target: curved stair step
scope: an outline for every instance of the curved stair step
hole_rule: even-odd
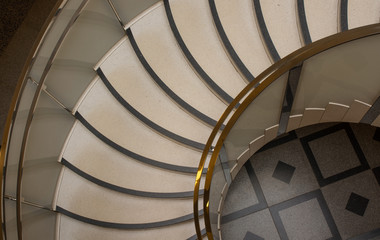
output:
[[[197,167],[199,158],[201,154],[200,150],[196,150],[178,143],[168,138],[163,136],[149,128],[121,106],[105,88],[102,82],[98,81],[92,87],[79,107],[78,111],[82,117],[98,131],[117,144],[134,152],[150,158],[157,159],[162,162],[172,164],[189,167]]]
[[[380,1],[378,0],[348,0],[348,5],[347,9],[348,13],[348,29],[351,29],[371,24],[379,23],[380,21]]]
[[[226,104],[214,94],[196,74],[186,60],[178,46],[174,37],[170,29],[168,21],[165,14],[164,6],[162,5],[154,10],[132,26],[129,32],[133,34],[134,39],[139,49],[149,65],[166,85],[185,101],[192,106],[203,113],[214,119],[218,119],[225,108]]]
[[[310,35],[312,43],[313,42],[325,37],[332,35],[338,32],[338,22],[339,0],[299,0],[304,2],[305,15],[306,17],[307,25]]]
[[[266,52],[259,32],[253,7],[253,1],[251,0],[232,1],[228,0],[209,0],[215,2],[216,10],[223,28],[230,42],[240,59],[255,77],[271,65],[271,61],[270,58]]]
[[[102,71],[106,79],[102,79],[102,81],[108,81],[110,85],[123,99],[144,116],[160,126],[181,136],[201,142],[206,142],[210,132],[213,129],[185,111],[173,101],[154,83],[141,65],[134,53],[132,47],[129,43],[127,38],[123,38],[118,44],[114,46],[106,56],[96,67],[97,71]],[[190,132],[187,126],[193,126]]]
[[[63,151],[62,157],[71,164],[82,171],[104,182],[115,185],[119,187],[133,189],[148,192],[171,193],[193,191],[194,185],[194,175],[162,169],[145,164],[123,154],[104,143],[90,132],[80,123],[76,122],[68,139],[65,147]]]
[[[119,240],[131,239],[132,240],[161,239],[178,240],[180,235],[182,239],[195,239],[197,238],[192,238],[194,233],[194,221],[189,221],[173,225],[163,228],[144,229],[144,231],[140,231],[108,228],[97,226],[73,219],[63,214],[58,214],[58,224],[57,239],[62,240],[81,240],[85,239],[102,240],[106,239]]]
[[[298,30],[297,24],[297,19],[296,0],[260,0],[261,9],[267,29],[276,49],[277,49],[279,56],[282,58],[294,51],[298,49],[302,46],[300,39],[300,34]]]
[[[58,212],[63,209],[74,214],[101,222],[113,223],[109,227],[120,228],[115,224],[121,224],[123,228],[137,229],[145,227],[150,228],[160,226],[166,226],[192,219],[193,215],[192,203],[193,199],[171,199],[151,198],[134,196],[118,192],[102,187],[83,178],[65,167],[64,167],[60,182],[58,196],[57,194],[56,208]]]
[[[232,64],[226,52],[224,51],[223,46],[214,24],[210,8],[208,1],[201,1],[167,0],[167,4],[170,8],[173,19],[172,25],[174,23],[186,47],[199,66],[205,74],[200,75],[201,78],[210,78],[217,84],[231,97],[228,102],[231,102],[236,95],[246,86],[246,82],[238,73]],[[198,74],[201,72],[197,70]]]

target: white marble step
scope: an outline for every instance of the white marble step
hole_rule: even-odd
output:
[[[186,1],[188,0],[170,0],[169,2],[175,23],[181,36],[187,47],[200,66],[209,76],[216,83],[233,98],[245,87],[246,83],[240,76],[237,71],[231,63],[229,58],[224,49],[214,24],[210,8],[208,1],[200,0]]]
[[[152,79],[142,66],[134,52],[129,40],[125,36],[118,44],[114,46],[106,56],[97,66],[101,68],[108,80],[116,91],[132,106],[143,115],[160,126],[181,136],[200,142],[206,142],[212,129],[211,126],[208,126],[185,111],[181,107],[168,97]],[[192,126],[191,129],[186,126]]]
[[[227,0],[215,0],[215,4],[218,12],[219,17],[228,38],[239,57],[246,66],[255,77],[271,65],[271,61],[263,45],[257,24],[253,6],[253,0],[247,0],[233,1]]]
[[[221,114],[227,105],[219,99],[206,85],[203,80],[198,77],[186,59],[179,47],[170,28],[163,5],[161,5],[142,18],[131,27],[132,32],[139,48],[149,65],[167,86],[186,102],[201,112],[216,120]]]
[[[339,0],[303,0],[304,2],[306,19],[310,35],[313,42],[322,38],[329,36],[338,32],[338,18],[339,4]]]
[[[281,58],[282,58],[294,51],[298,49],[302,46],[300,39],[300,34],[298,29],[297,20],[296,0],[260,0],[262,11],[267,28],[271,38]]]
[[[144,229],[143,231],[129,230],[106,228],[93,225],[78,221],[61,214],[58,215],[59,222],[57,234],[57,239],[62,240],[102,240],[106,239],[119,240],[123,240],[127,239],[134,240],[139,240],[154,239],[159,240],[164,239],[171,240],[186,239],[191,237],[195,234],[193,221],[189,221],[182,223],[163,228]]]
[[[79,122],[77,121],[72,130],[71,134],[68,138],[63,154],[63,158],[82,171],[100,180],[120,187],[149,192],[165,193],[193,191],[194,185],[194,175],[180,173],[157,168],[140,162],[123,154],[109,146],[96,137]]]
[[[366,25],[378,23],[380,22],[380,0],[348,0],[348,28],[351,29],[359,27]]]
[[[64,167],[60,182],[59,189],[56,199],[56,206],[84,217],[91,219],[105,222],[127,224],[139,224],[159,222],[178,218],[187,215],[192,214],[193,210],[192,203],[194,199],[164,199],[139,197],[117,192],[97,185],[85,179],[68,169]]]
[[[114,142],[129,150],[146,157],[170,164],[191,167],[197,167],[201,155],[201,151],[192,149],[190,147],[182,145],[152,130],[135,117],[117,102],[101,81],[97,81],[88,93],[79,107],[78,112],[98,131]]]

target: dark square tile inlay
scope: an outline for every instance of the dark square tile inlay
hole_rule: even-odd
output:
[[[295,167],[281,161],[279,161],[276,167],[272,176],[273,177],[284,182],[289,184],[293,176],[295,169]]]
[[[346,206],[346,209],[352,212],[361,216],[363,216],[366,210],[369,200],[369,199],[363,197],[357,194],[353,193],[352,192]]]
[[[257,234],[254,234],[248,231],[245,236],[243,240],[263,240],[265,239],[261,237],[256,235]]]
[[[379,185],[380,185],[380,167],[375,167],[377,168],[373,168],[372,170],[374,174]]]
[[[376,129],[373,139],[377,141],[380,141],[380,128],[379,127],[377,128]]]

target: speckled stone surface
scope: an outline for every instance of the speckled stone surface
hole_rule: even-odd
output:
[[[380,239],[380,191],[378,179],[380,179],[379,160],[380,142],[377,138],[378,129],[364,124],[329,123],[310,126],[295,130],[293,138],[287,138],[287,141],[276,141],[264,147],[250,158],[233,181],[228,192],[222,212],[222,220],[221,229],[223,239],[282,239]],[[258,202],[253,202],[251,196],[257,195]]]
[[[20,74],[32,46],[44,22],[57,0],[2,0],[0,3],[0,136],[3,136],[4,126],[13,94]]]

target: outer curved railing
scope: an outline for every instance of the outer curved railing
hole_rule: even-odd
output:
[[[51,93],[45,88],[50,88],[49,83],[44,83],[48,76],[54,61],[59,52],[60,48],[72,27],[82,15],[82,11],[86,9],[86,5],[89,0],[56,0],[55,4],[36,38],[25,63],[19,78],[6,121],[0,154],[0,164],[2,164],[0,171],[1,175],[0,184],[0,188],[2,205],[0,209],[0,215],[2,219],[2,228],[0,234],[0,240],[7,237],[7,218],[12,221],[12,236],[8,236],[20,239],[23,239],[23,232],[22,227],[26,223],[21,221],[24,213],[22,206],[28,205],[33,208],[45,211],[52,215],[58,212],[53,206],[32,202],[24,198],[25,191],[23,191],[22,184],[26,182],[23,178],[25,174],[24,163],[28,156],[27,148],[30,141],[30,132],[33,127],[34,118],[40,117],[38,110],[42,95],[49,98],[49,101],[56,103],[60,111],[65,113],[74,120],[74,116],[71,116],[71,108],[70,103],[60,102],[56,93]],[[16,174],[16,177],[12,176],[12,183],[17,181],[10,195],[5,191],[10,188],[5,185],[10,152],[12,155],[12,164],[17,164]],[[141,11],[150,6],[149,3],[139,5],[139,9],[134,9],[134,13],[127,16],[123,16],[128,22],[132,23],[142,16]],[[22,115],[22,124],[18,124],[17,118]],[[8,209],[6,204],[12,202],[12,208]],[[27,99],[24,99],[25,93],[29,94]],[[20,107],[24,111],[20,115]],[[108,43],[114,44],[111,39]],[[15,138],[14,132],[18,132]],[[5,209],[9,215],[6,216]]]
[[[227,108],[219,120],[211,133],[201,157],[196,178],[194,190],[194,200],[193,204],[194,212],[195,226],[198,239],[202,239],[202,235],[200,225],[200,221],[198,213],[199,207],[199,190],[202,177],[202,173],[210,150],[210,148],[213,152],[209,164],[205,182],[203,206],[204,210],[204,217],[207,235],[209,239],[214,239],[210,218],[210,196],[211,184],[214,171],[219,154],[228,135],[238,119],[250,104],[272,83],[285,73],[302,63],[306,60],[322,52],[348,42],[373,35],[380,34],[380,24],[375,24],[339,33],[312,43],[294,52],[271,66],[262,73],[253,81],[248,84],[237,96]],[[216,140],[216,134],[221,131],[220,137]],[[240,103],[240,105],[234,113],[235,106]],[[221,126],[225,123],[225,127],[222,131]],[[215,145],[215,149],[211,149],[211,145]]]
[[[27,141],[34,114],[39,97],[44,88],[44,81],[60,46],[67,33],[85,5],[88,0],[79,1],[75,9],[67,11],[73,14],[67,19],[67,13],[58,27],[54,29],[54,25],[57,21],[57,18],[61,15],[62,11],[67,5],[67,1],[61,0],[57,0],[49,15],[45,21],[29,53],[19,78],[7,118],[2,141],[2,147],[0,153],[0,164],[5,167],[0,170],[1,173],[0,186],[2,205],[0,214],[3,222],[0,237],[0,239],[7,238],[5,227],[5,212],[4,197],[16,202],[17,235],[19,239],[23,239],[21,217],[22,213],[21,208],[22,203],[38,208],[52,211],[52,209],[29,202],[23,199],[21,194],[22,190],[21,186],[23,173],[23,166]],[[29,81],[36,86],[33,92],[34,97],[27,107],[29,110],[27,115],[25,124],[21,127],[23,128],[19,156],[17,179],[17,189],[16,196],[6,196],[4,191],[5,189],[5,175],[6,163],[9,153],[9,149],[13,131],[15,126],[16,119],[25,89]],[[39,79],[31,79],[30,75],[37,75]],[[54,30],[58,31],[58,35]],[[44,54],[48,54],[47,58]],[[41,51],[46,45],[45,49]]]
[[[57,16],[57,12],[63,4],[64,0],[58,0],[51,11],[40,30],[28,55],[18,80],[14,94],[12,98],[4,129],[4,131],[0,153],[0,165],[3,167],[7,157],[9,147],[10,137],[12,134],[13,127],[19,106],[22,94],[26,84],[28,80],[26,76],[30,70],[31,65],[34,63],[34,58],[43,43],[46,34]],[[0,171],[1,176],[0,181],[1,202],[0,215],[4,222],[4,208],[3,210],[4,195],[3,188],[4,168],[1,166]],[[3,223],[0,234],[0,240],[2,240],[4,235]]]

